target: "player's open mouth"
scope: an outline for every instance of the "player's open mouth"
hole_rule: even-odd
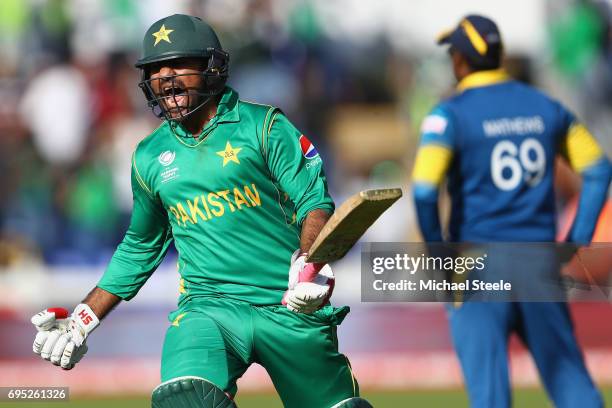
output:
[[[175,95],[179,95],[185,93],[185,89],[179,85],[171,85],[167,86],[162,89],[163,93],[163,95],[167,97],[170,96]]]
[[[183,108],[187,106],[188,102],[188,93],[187,89],[179,85],[170,85],[162,88],[162,96],[165,100],[166,104],[170,109],[179,107]]]

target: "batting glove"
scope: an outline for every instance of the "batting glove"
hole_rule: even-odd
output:
[[[282,303],[292,312],[311,314],[326,304],[329,300],[333,292],[335,281],[332,269],[328,264],[312,263],[307,263],[306,258],[307,254],[301,254],[297,250],[293,255],[289,275],[288,289],[283,296]]]
[[[89,306],[85,304],[79,304],[70,317],[68,310],[61,308],[49,308],[33,316],[31,320],[38,332],[33,343],[33,351],[44,359],[67,370],[72,369],[86,353],[88,348],[85,342],[87,337],[99,324],[99,320]]]

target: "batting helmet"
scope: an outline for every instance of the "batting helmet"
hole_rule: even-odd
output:
[[[143,57],[136,62],[135,66],[142,70],[142,79],[139,86],[143,91],[150,107],[156,116],[170,120],[181,120],[203,106],[214,96],[222,92],[228,76],[229,54],[224,51],[216,34],[212,27],[201,19],[197,17],[180,14],[174,14],[155,22],[147,31],[143,40]],[[151,64],[182,58],[191,58],[202,59],[202,87],[194,94],[200,98],[196,105],[189,108],[185,113],[181,113],[176,117],[172,117],[162,102],[165,99],[188,94],[179,86],[175,86],[176,79],[180,75],[172,75],[163,79],[171,82],[172,93],[156,95],[151,85],[150,72],[149,68]]]

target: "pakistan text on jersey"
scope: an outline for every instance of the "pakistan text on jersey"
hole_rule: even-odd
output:
[[[503,118],[490,120],[486,120],[482,122],[483,129],[487,137],[511,136],[515,135],[538,134],[542,134],[545,130],[545,126],[543,118],[539,116],[523,117]]]
[[[178,202],[174,205],[169,206],[168,209],[174,216],[178,224],[184,227],[188,226],[188,223],[197,224],[200,220],[207,221],[217,217],[221,217],[229,211],[231,213],[247,209],[261,206],[261,199],[255,184],[253,182],[250,186],[246,185],[213,192],[203,193],[183,202]]]

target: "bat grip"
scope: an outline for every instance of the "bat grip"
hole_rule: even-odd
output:
[[[299,275],[298,282],[313,282],[316,277],[325,264],[323,263],[306,263],[304,268]]]

